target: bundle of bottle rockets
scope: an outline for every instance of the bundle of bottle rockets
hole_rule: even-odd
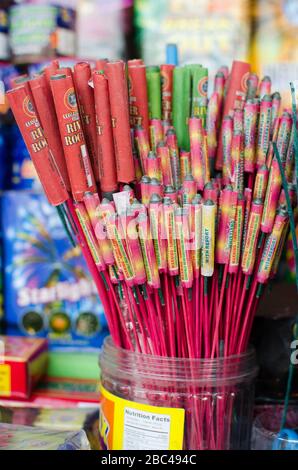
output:
[[[246,349],[254,315],[264,287],[276,273],[288,231],[289,219],[280,170],[274,150],[276,144],[288,182],[292,206],[296,204],[294,153],[293,146],[295,130],[291,110],[282,109],[280,94],[272,89],[269,76],[259,80],[247,63],[235,61],[230,71],[224,66],[216,73],[212,90],[208,90],[208,70],[200,65],[146,67],[142,60],[110,61],[104,59],[97,62],[94,69],[87,63],[78,63],[73,70],[60,68],[56,60],[39,75],[17,77],[7,95],[13,112],[50,203],[56,206],[70,237],[80,244],[97,287],[115,345],[149,354],[179,357],[215,357],[239,353]]]

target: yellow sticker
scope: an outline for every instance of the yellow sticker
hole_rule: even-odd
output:
[[[99,431],[101,436],[101,443],[103,448],[110,450],[182,450],[183,446],[184,428],[184,417],[185,413],[184,409],[178,408],[159,407],[138,403],[120,398],[107,391],[103,386],[101,386],[100,413]]]
[[[0,364],[0,396],[4,396],[8,397],[11,396],[11,366],[8,364]]]

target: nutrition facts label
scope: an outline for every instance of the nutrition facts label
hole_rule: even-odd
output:
[[[171,416],[164,414],[159,414],[148,412],[144,412],[140,410],[126,407],[124,410],[124,425],[123,450],[169,450],[169,443],[171,424]]]

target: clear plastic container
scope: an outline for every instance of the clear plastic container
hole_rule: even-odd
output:
[[[133,402],[137,404],[145,404],[158,407],[180,408],[185,410],[183,449],[191,450],[204,449],[249,449],[250,445],[252,419],[254,400],[254,381],[257,373],[257,369],[254,351],[250,350],[243,354],[226,358],[208,359],[183,359],[152,356],[128,351],[115,347],[110,337],[105,340],[100,356],[101,376],[101,382],[104,389],[116,396]],[[117,422],[113,425],[121,427],[123,423]],[[134,442],[134,449],[141,448]],[[149,443],[147,448],[142,450],[150,450]],[[122,449],[130,450],[129,446]]]
[[[262,413],[254,419],[252,437],[252,449],[257,450],[298,450],[298,407],[290,407],[287,413],[287,418],[284,429],[280,431],[283,409],[276,409],[276,406],[271,409]]]

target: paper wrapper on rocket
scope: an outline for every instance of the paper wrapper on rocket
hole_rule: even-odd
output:
[[[130,126],[132,127],[141,126],[145,129],[149,137],[149,122],[148,99],[147,92],[146,69],[145,65],[132,65],[129,60],[128,67],[129,93]]]
[[[93,75],[94,93],[97,125],[97,151],[99,166],[99,175],[102,192],[113,192],[117,190],[117,176],[113,140],[113,134],[110,107],[108,86],[108,82],[106,78],[102,73],[94,72]]]
[[[172,106],[173,84],[173,73],[175,66],[170,64],[160,65],[161,80],[162,92],[162,119],[171,123],[172,121]]]
[[[7,96],[13,113],[38,175],[46,195],[50,203],[56,206],[65,202],[69,197],[62,177],[50,151],[48,144],[44,136],[43,131],[37,118],[32,102],[32,98],[24,87],[19,87],[8,92]]]
[[[235,109],[243,109],[247,91],[247,80],[249,76],[250,70],[250,65],[247,63],[238,61],[234,61],[232,67],[230,75],[228,79],[226,96],[224,104],[223,116],[231,115]],[[221,170],[223,165],[223,158],[222,139],[220,135],[216,161],[215,164],[217,170]]]
[[[113,129],[113,135],[116,161],[117,175],[117,181],[123,183],[129,183],[135,180],[135,170],[131,142],[129,119],[128,96],[128,89],[125,71],[125,63],[122,61],[116,61],[114,62],[108,62],[105,69],[108,80],[110,104]]]
[[[77,202],[82,201],[85,192],[96,192],[96,187],[91,164],[83,132],[82,124],[79,113],[72,77],[63,75],[56,75],[51,78],[51,85],[59,127],[61,137],[69,176],[70,180],[73,197]]]

